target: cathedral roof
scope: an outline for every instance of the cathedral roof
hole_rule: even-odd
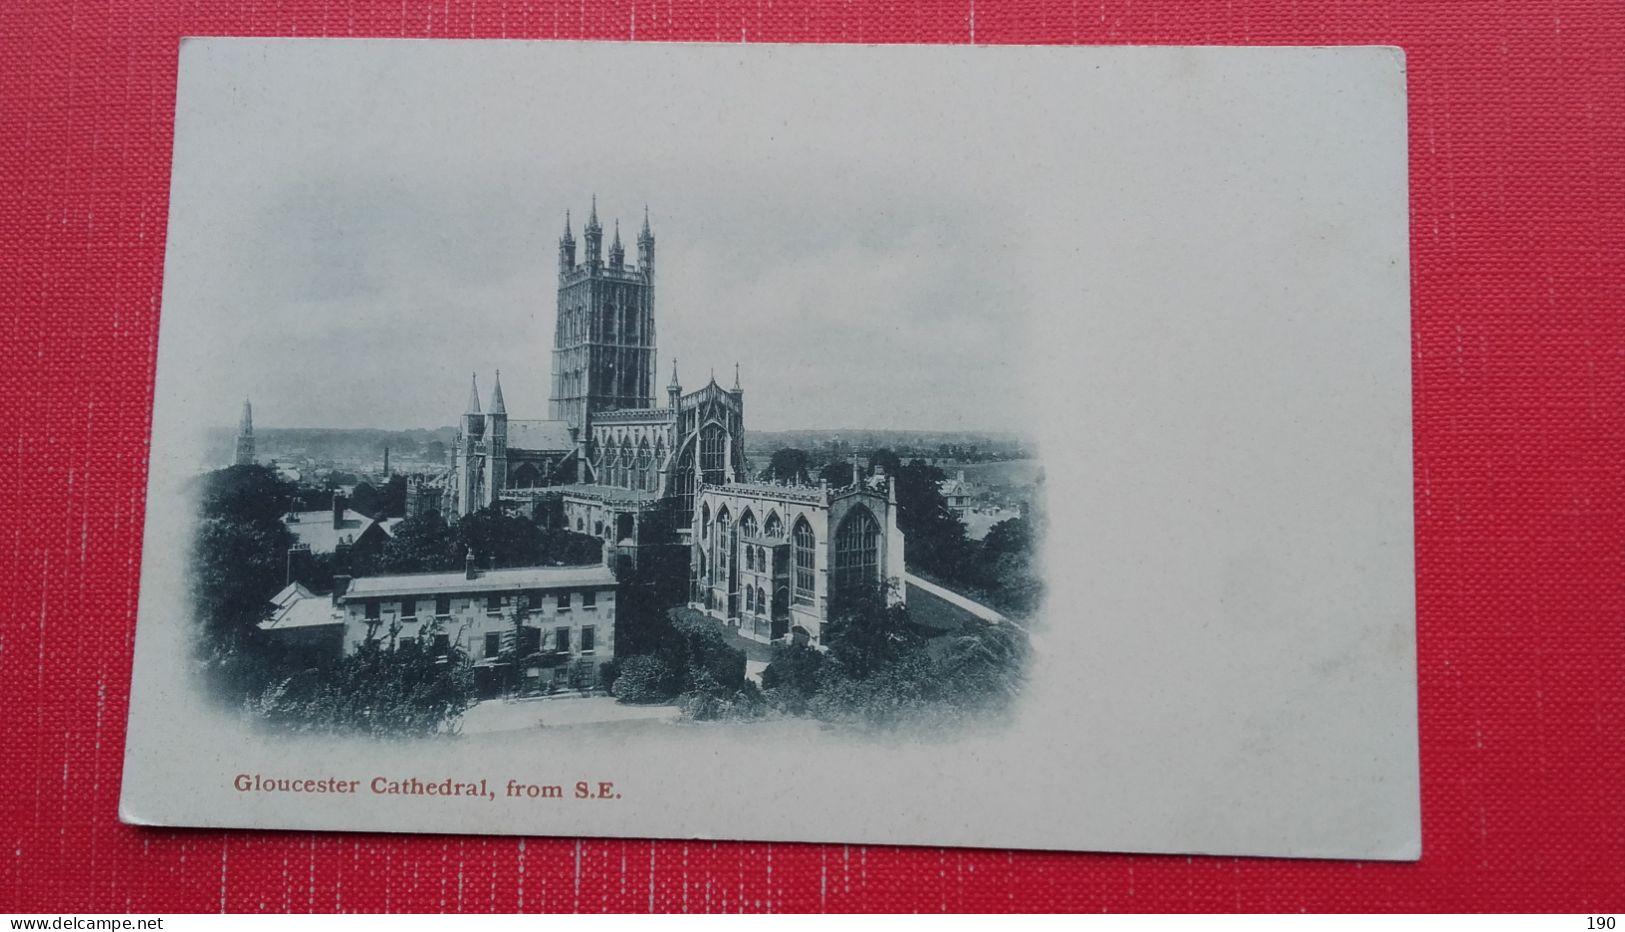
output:
[[[575,445],[569,434],[569,422],[561,420],[508,420],[508,448],[513,449],[544,452],[571,452]]]

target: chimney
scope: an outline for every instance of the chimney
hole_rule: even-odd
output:
[[[345,501],[342,493],[335,491],[332,502],[332,513],[333,529],[342,529],[345,509]]]
[[[333,580],[332,602],[336,606],[339,604],[342,598],[347,592],[351,581],[351,577],[347,575],[334,575]]]
[[[383,449],[383,472],[386,479],[391,476],[390,463],[390,448],[386,444]]]
[[[957,477],[959,482],[963,483],[965,480],[965,471],[961,469],[957,471]]]
[[[465,559],[465,578],[471,580],[477,578],[478,574],[474,552],[470,549],[466,552]]]

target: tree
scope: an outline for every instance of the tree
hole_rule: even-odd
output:
[[[949,579],[960,579],[964,577],[970,555],[963,522],[948,507],[939,487],[946,477],[940,469],[919,462],[899,468],[896,473],[896,489],[898,508],[898,525],[908,539],[906,553],[911,563]]]
[[[542,530],[533,522],[525,518],[508,515],[498,507],[493,506],[469,514],[461,518],[455,529],[461,547],[475,555],[477,565],[488,568],[502,568],[537,565],[541,557]]]
[[[370,515],[381,520],[390,517],[404,517],[406,512],[406,499],[407,481],[405,475],[395,474],[390,476],[378,495],[377,504],[377,512]]]
[[[218,516],[201,519],[193,543],[191,585],[194,613],[207,641],[201,648],[236,649],[270,614],[272,597],[284,584],[286,558],[293,536],[282,523],[251,522]]]
[[[629,656],[654,652],[659,649],[671,630],[668,610],[683,604],[687,588],[688,552],[678,547],[655,547],[642,551],[637,566],[617,571],[618,587],[615,639],[615,656]]]
[[[424,638],[400,644],[392,638],[359,644],[356,651],[327,670],[308,672],[273,680],[248,702],[249,709],[270,724],[292,731],[359,732],[375,737],[424,736],[455,730],[456,724],[474,700],[473,676],[465,654],[454,645],[446,652],[434,651]]]
[[[383,514],[380,509],[381,497],[377,489],[368,482],[363,481],[356,484],[349,497],[348,504],[356,511],[369,517],[379,517]]]
[[[391,574],[445,571],[461,567],[464,555],[458,551],[458,539],[437,511],[405,519],[394,527],[394,536],[384,544],[376,564],[379,571]]]
[[[763,474],[764,479],[802,483],[810,481],[809,467],[812,463],[812,456],[806,450],[795,448],[781,448],[773,453]]]
[[[824,641],[831,659],[853,678],[863,679],[924,644],[911,625],[906,606],[900,603],[891,604],[887,588],[876,585],[853,585],[831,593],[830,616],[825,628]]]
[[[565,528],[544,528],[539,530],[535,562],[539,565],[588,565],[600,563],[602,558],[603,541],[595,536],[581,533]]]
[[[280,525],[294,499],[294,486],[279,477],[272,468],[261,465],[235,465],[211,472],[202,477],[198,513],[201,518],[218,518],[265,527]]]
[[[819,480],[826,482],[833,488],[850,486],[854,480],[854,470],[852,462],[836,460],[826,464],[819,471]]]
[[[883,469],[887,475],[895,475],[900,469],[902,465],[900,458],[895,452],[888,448],[879,448],[871,453],[869,459],[869,466],[871,473],[877,469]]]

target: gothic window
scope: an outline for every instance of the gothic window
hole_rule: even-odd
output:
[[[709,541],[711,530],[711,514],[708,503],[702,503],[702,529],[701,538],[705,541]]]
[[[763,536],[772,539],[780,539],[783,534],[782,522],[775,510],[769,513],[764,525],[763,532]]]
[[[815,596],[815,538],[810,524],[804,519],[798,519],[793,531],[795,570],[794,577],[795,601],[800,604],[812,604]]]
[[[758,528],[756,519],[752,511],[747,510],[742,517],[739,524],[739,529],[741,537],[752,538],[756,537],[758,533]]]
[[[757,587],[755,591],[755,609],[758,614],[766,613],[768,607],[766,602],[765,593],[761,587]]]
[[[746,564],[746,568],[749,570],[753,570],[756,568],[755,561],[754,549],[748,546],[745,548]]]
[[[701,480],[709,485],[721,485],[725,479],[726,433],[720,426],[710,425],[702,429],[700,436],[700,452],[699,461]]]
[[[653,459],[647,439],[643,439],[640,444],[637,456],[637,465],[636,488],[650,490],[654,489],[654,478]]]
[[[751,587],[747,586],[745,590],[745,605],[747,611],[754,611],[755,607],[755,602],[754,591]]]
[[[617,336],[617,329],[616,325],[617,309],[613,304],[605,305],[603,317],[604,327],[604,340],[611,343],[616,342]]]
[[[878,576],[878,554],[879,526],[869,509],[859,506],[849,513],[837,530],[835,541],[835,585],[838,590],[873,582]]]
[[[523,463],[513,474],[513,485],[518,488],[535,488],[539,483],[540,474],[535,465],[528,463]]]
[[[733,558],[730,533],[731,518],[728,510],[725,505],[717,514],[717,569],[723,580],[729,580],[729,568]]]
[[[693,510],[692,506],[696,484],[696,475],[694,467],[694,453],[692,448],[680,455],[679,463],[672,473],[671,478],[672,492],[677,500],[676,524],[680,528],[687,528],[691,526]]]

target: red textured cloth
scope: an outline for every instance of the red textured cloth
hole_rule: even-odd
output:
[[[1625,3],[1581,0],[1488,4],[1443,0],[1234,0],[1202,9],[1178,0],[1045,0],[911,3],[574,0],[257,0],[7,0],[0,8],[0,381],[10,479],[1,486],[0,708],[6,715],[0,757],[0,911],[425,910],[1392,910],[1621,910],[1625,902],[1625,535],[1621,534],[1625,391]],[[828,846],[138,830],[116,822],[139,561],[179,38],[186,34],[980,43],[1396,44],[1408,52],[1411,144],[1416,496],[1424,857],[1417,865]]]

